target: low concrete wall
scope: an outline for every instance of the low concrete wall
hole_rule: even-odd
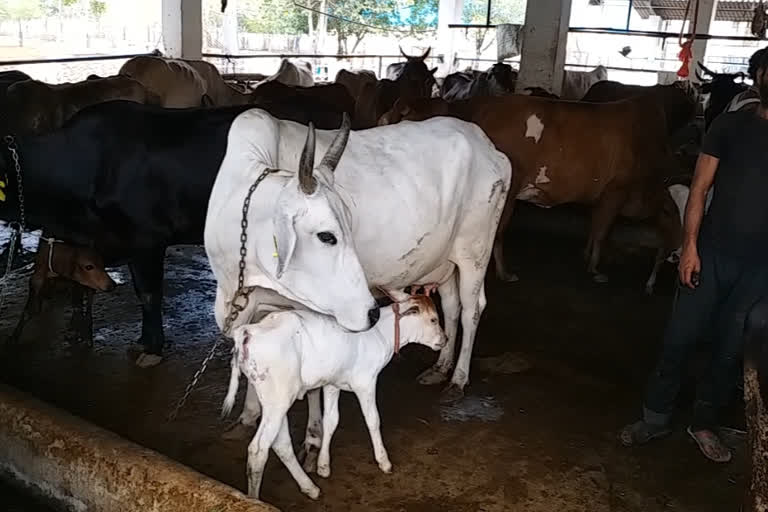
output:
[[[0,383],[0,470],[31,486],[53,500],[79,512],[279,512],[276,508],[258,501],[249,499],[236,490],[200,474],[166,457],[128,441]]]

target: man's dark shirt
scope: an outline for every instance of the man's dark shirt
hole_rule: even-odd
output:
[[[768,265],[768,120],[758,117],[756,112],[726,112],[717,117],[704,138],[701,152],[720,159],[715,177],[712,202],[702,224],[701,240],[719,253],[750,260],[762,259]]]

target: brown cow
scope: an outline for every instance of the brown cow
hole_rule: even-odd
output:
[[[624,84],[619,82],[605,80],[596,83],[590,87],[582,101],[588,102],[601,103],[621,100],[643,95],[649,95],[657,100],[663,108],[666,118],[666,125],[670,135],[676,132],[690,123],[694,119],[696,107],[696,99],[681,81],[666,85],[645,86]]]
[[[9,117],[12,130],[14,134],[41,134],[57,129],[80,110],[91,105],[112,100],[127,100],[141,103],[158,104],[159,99],[138,82],[128,77],[115,76],[88,80],[76,83],[50,84],[35,80],[27,80],[15,83],[8,88],[6,96],[10,113]]]
[[[85,300],[92,301],[93,290],[104,291],[112,291],[117,285],[106,272],[103,260],[99,254],[88,248],[72,246],[54,240],[41,237],[38,246],[33,274],[30,279],[28,299],[21,317],[11,337],[12,342],[18,341],[25,326],[33,316],[39,314],[42,310],[42,306],[50,281],[59,277],[71,280],[88,288],[90,292],[85,296]],[[88,324],[77,329],[80,338],[92,342],[92,327],[91,316],[87,317]],[[80,308],[82,304],[77,304],[73,316],[73,325],[82,322],[83,312]]]
[[[522,95],[483,97],[450,103],[438,98],[409,104],[400,103],[382,119],[382,125],[403,119],[420,120],[440,115],[454,116],[475,123],[483,129],[499,150],[509,157],[515,173],[494,248],[497,273],[501,279],[515,279],[504,268],[503,233],[510,219],[515,199],[526,200],[544,208],[567,203],[587,204],[593,206],[590,236],[585,251],[589,271],[597,282],[606,282],[606,277],[598,272],[601,247],[618,215],[634,219],[654,218],[669,251],[676,249],[680,242],[681,224],[676,206],[664,184],[663,173],[669,157],[663,136],[665,123],[664,113],[653,99],[639,97],[619,102],[600,104],[560,101]]]
[[[242,92],[226,83],[215,66],[202,60],[168,59],[150,56],[139,56],[128,60],[120,69],[119,74],[133,78],[141,83],[150,91],[159,96],[162,106],[169,108],[184,108],[204,106],[220,106],[237,105],[250,103],[250,95]]]

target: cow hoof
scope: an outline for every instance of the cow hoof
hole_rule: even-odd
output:
[[[461,400],[464,396],[463,389],[454,383],[450,383],[442,392],[440,396],[439,403],[446,405],[455,403]]]
[[[310,498],[314,500],[318,499],[320,495],[320,490],[318,487],[313,485],[314,486],[304,489],[302,489],[302,492]]]
[[[519,278],[517,274],[513,273],[504,273],[499,276],[499,279],[503,282],[515,282],[519,281]]]
[[[157,365],[161,363],[163,359],[161,355],[143,353],[136,359],[136,365],[141,368],[149,368]]]
[[[302,462],[302,466],[305,472],[309,473],[313,473],[317,471],[317,464],[318,460],[319,448],[310,444],[309,447],[303,445],[298,454],[298,459]]]
[[[600,273],[595,273],[592,278],[594,283],[603,284],[608,282],[608,276],[604,274]]]
[[[393,469],[391,462],[387,460],[379,464],[379,466],[382,472],[386,474],[391,474]]]
[[[318,465],[317,472],[318,476],[325,478],[329,478],[331,473],[331,470],[329,465],[324,466],[320,465]]]
[[[447,379],[447,372],[443,372],[435,367],[430,367],[430,368],[421,373],[418,378],[418,382],[423,385],[432,385],[439,384],[443,382]]]
[[[256,427],[243,424],[239,419],[223,431],[221,436],[223,440],[235,441],[239,441],[252,438],[256,431]]]
[[[646,295],[651,296],[653,295],[654,291],[654,287],[652,286],[647,285],[645,288],[645,291]]]

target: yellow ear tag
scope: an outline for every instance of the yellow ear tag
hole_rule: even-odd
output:
[[[273,257],[277,258],[278,256],[278,248],[276,238],[274,234],[273,235],[273,239],[275,250],[274,254],[273,252]],[[3,195],[3,201],[4,199],[4,193]]]
[[[0,201],[4,202],[5,200],[6,202],[6,197],[5,190],[6,184],[4,180],[0,180]]]

